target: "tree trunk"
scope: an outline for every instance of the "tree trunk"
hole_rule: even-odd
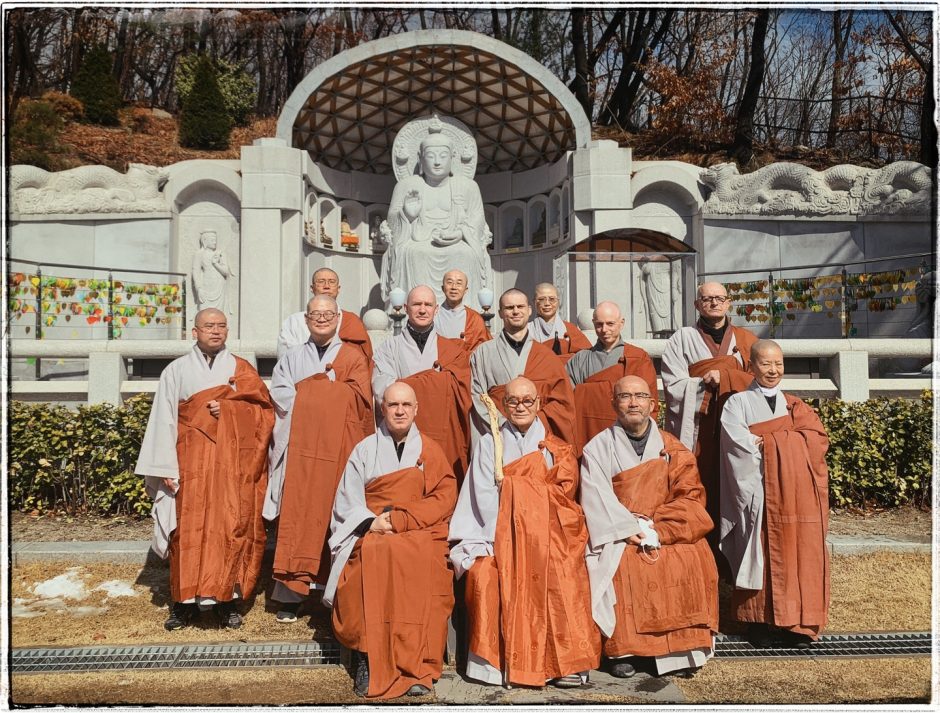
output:
[[[585,43],[585,33],[584,8],[571,8],[571,36],[574,64],[574,77],[571,84],[571,88],[578,102],[582,107],[589,120],[593,113],[593,108],[589,90],[587,78],[589,73],[587,51]]]
[[[936,109],[935,86],[934,82],[935,72],[934,64],[930,60],[925,76],[924,92],[922,101],[920,121],[920,162],[931,168],[935,183],[938,158],[938,133],[934,115]]]
[[[826,148],[834,147],[838,131],[838,122],[842,112],[842,99],[845,93],[844,84],[844,68],[845,52],[851,29],[853,14],[850,10],[843,25],[841,9],[833,12],[833,22],[832,26],[834,53],[834,58],[831,93],[830,113],[826,141]]]
[[[754,128],[754,118],[765,69],[765,40],[769,19],[770,10],[759,10],[756,15],[751,46],[751,60],[744,93],[740,102],[733,142],[729,150],[729,155],[741,165],[747,164],[753,156]]]

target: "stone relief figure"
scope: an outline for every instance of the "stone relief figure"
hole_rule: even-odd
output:
[[[670,280],[672,265],[667,261],[651,260],[643,257],[639,264],[643,289],[641,293],[644,302],[650,332],[663,332],[677,329],[681,324],[681,320],[670,320],[670,314],[680,302],[679,285],[678,275],[673,274]]]
[[[936,275],[933,270],[929,270],[920,277],[915,288],[915,295],[917,302],[916,311],[907,333],[908,338],[932,338],[934,330],[934,306],[936,299]]]
[[[391,197],[387,218],[390,231],[389,246],[382,260],[382,297],[388,303],[390,291],[397,286],[406,291],[421,284],[434,287],[440,302],[444,299],[440,289],[444,273],[452,269],[460,269],[467,275],[469,284],[466,301],[476,309],[477,291],[492,284],[490,260],[486,248],[491,236],[486,223],[480,189],[473,180],[477,159],[476,145],[467,127],[455,119],[435,116],[430,119],[413,120],[397,134],[393,147],[395,176],[398,180]]]
[[[900,214],[920,215],[929,213],[932,186],[930,169],[916,162],[901,160],[878,170],[845,164],[818,171],[799,164],[783,162],[772,164],[741,176],[733,163],[723,163],[709,168],[702,173],[700,181],[712,191],[702,209],[706,213],[714,214],[823,216],[837,214],[859,215]]]
[[[105,166],[84,166],[57,172],[49,172],[35,166],[25,165],[12,166],[10,173],[11,209],[14,213],[29,214],[120,213],[142,213],[168,210],[163,190],[169,175],[166,169],[138,163],[130,163],[126,175]]]
[[[191,275],[195,301],[199,310],[210,307],[218,309],[226,314],[230,313],[228,308],[226,287],[228,278],[233,275],[222,252],[218,247],[217,233],[213,230],[205,230],[200,233],[200,246],[193,258]]]

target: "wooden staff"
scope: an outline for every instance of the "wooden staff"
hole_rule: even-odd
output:
[[[499,426],[499,420],[500,414],[495,404],[488,394],[479,394],[479,398],[486,408],[488,413],[490,427],[494,442],[494,476],[496,485],[499,489],[504,478],[503,467],[503,443]]]

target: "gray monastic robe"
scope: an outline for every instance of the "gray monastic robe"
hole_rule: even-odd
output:
[[[598,372],[617,364],[624,353],[624,342],[619,338],[617,343],[609,352],[605,352],[599,341],[590,348],[576,352],[566,364],[566,370],[570,380],[574,386],[581,384]]]
[[[400,334],[387,339],[375,349],[374,360],[375,367],[372,376],[372,387],[376,404],[381,404],[384,392],[392,383],[422,371],[432,369],[438,358],[437,334],[433,328],[423,351],[420,350],[409,330],[405,327]]]
[[[568,331],[566,326],[557,312],[553,319],[547,322],[538,315],[531,322],[531,333],[536,341],[543,342],[553,340],[556,336],[563,340]]]
[[[446,338],[462,339],[462,336],[466,328],[466,316],[467,314],[465,305],[462,303],[452,310],[450,309],[445,304],[441,304],[436,313],[434,319],[434,330],[440,335]]]
[[[275,408],[276,418],[271,445],[269,449],[269,478],[262,516],[269,521],[279,516],[287,457],[286,453],[290,435],[292,414],[297,383],[312,375],[325,373],[331,381],[335,381],[335,371],[326,371],[325,366],[334,361],[343,343],[338,336],[338,330],[331,340],[321,360],[308,330],[306,342],[290,348],[278,361],[272,374],[270,392]]]
[[[594,619],[604,636],[611,637],[616,624],[614,608],[616,597],[613,580],[626,547],[626,539],[641,532],[637,518],[622,504],[613,489],[611,478],[624,471],[660,457],[664,446],[663,438],[655,421],[650,419],[650,432],[642,457],[638,456],[622,426],[617,422],[596,436],[584,447],[582,460],[580,499],[589,531],[589,540],[586,557],[591,588]],[[696,649],[655,657],[658,675],[681,669],[702,666],[712,654],[712,649]]]
[[[524,372],[532,345],[531,333],[527,338],[519,356],[505,339],[505,332],[501,332],[495,338],[480,345],[475,349],[470,359],[471,371],[471,393],[474,407],[472,415],[471,444],[475,447],[480,438],[490,432],[488,412],[478,397],[480,393],[486,394],[492,386],[503,385]],[[500,415],[499,422],[502,423],[506,420]]]
[[[756,379],[747,390],[733,394],[726,401],[721,418],[721,508],[719,549],[729,562],[736,588],[758,590],[763,589],[763,552],[761,542],[761,533],[764,510],[763,462],[762,450],[757,444],[757,437],[748,430],[751,425],[787,415],[787,405],[784,393],[777,388],[775,408],[773,413]]]
[[[683,327],[671,336],[667,342],[661,361],[661,374],[667,409],[665,417],[665,429],[676,437],[688,448],[694,451],[698,433],[698,415],[702,405],[706,388],[701,377],[690,377],[688,369],[690,365],[713,357],[703,337],[696,327]],[[728,354],[732,354],[743,367],[743,361],[740,354],[732,352],[737,343],[733,331],[728,344]]]
[[[154,520],[152,550],[162,558],[167,558],[170,536],[177,526],[175,495],[163,482],[164,478],[179,480],[179,468],[177,458],[178,414],[179,403],[206,389],[228,384],[236,369],[236,359],[225,347],[218,352],[211,367],[195,344],[191,351],[171,362],[161,374],[135,470],[136,474],[144,476],[147,493],[155,500],[151,513]]]
[[[414,423],[407,434],[401,460],[398,459],[394,441],[383,422],[375,433],[362,440],[351,453],[335,496],[330,531],[329,545],[332,558],[330,574],[322,599],[324,605],[332,607],[341,573],[359,537],[354,532],[363,521],[376,516],[366,505],[366,486],[373,480],[384,475],[415,466],[422,453],[422,438]]]

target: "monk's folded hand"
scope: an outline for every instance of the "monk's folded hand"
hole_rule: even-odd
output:
[[[165,485],[171,492],[175,494],[179,487],[177,479],[168,478],[164,478],[163,481]]]
[[[712,369],[704,374],[703,378],[703,382],[707,385],[713,387],[718,387],[720,383],[720,371]]]
[[[380,534],[392,534],[394,531],[390,521],[391,512],[384,512],[373,520],[372,524],[369,529],[373,532]]]
[[[639,535],[631,535],[626,541],[628,545],[633,545],[637,546],[641,545],[642,541],[642,537]]]
[[[206,403],[211,415],[216,418],[219,418],[220,414],[220,402],[217,400],[212,400]]]
[[[762,448],[763,442],[763,438],[760,436],[755,436],[755,446],[759,448]]]

